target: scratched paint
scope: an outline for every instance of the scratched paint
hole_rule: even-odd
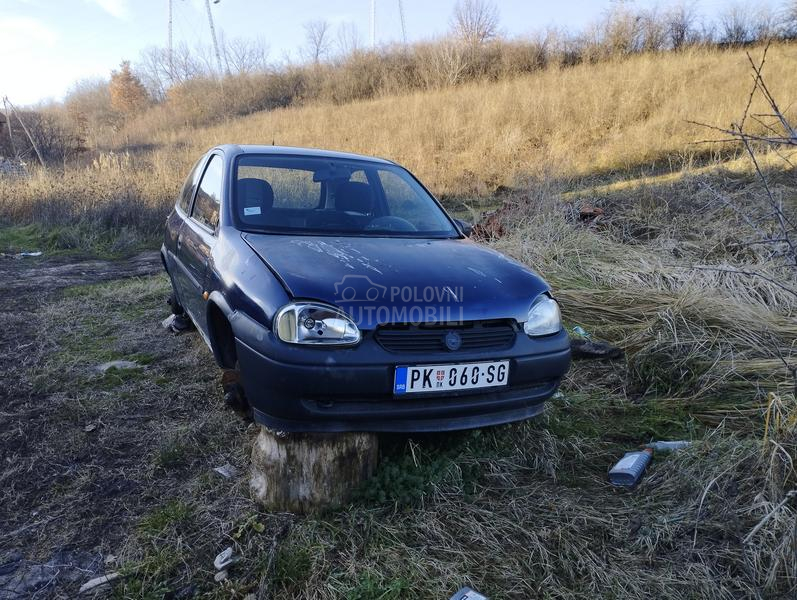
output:
[[[356,269],[355,263],[363,268],[382,274],[382,271],[373,265],[368,257],[364,255],[358,250],[342,244],[338,245],[333,244],[320,240],[292,240],[292,243],[307,248],[320,254],[326,254],[340,261],[346,268],[354,270]]]

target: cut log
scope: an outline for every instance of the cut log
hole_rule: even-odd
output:
[[[340,505],[346,501],[351,491],[372,475],[378,461],[378,443],[376,434],[368,433],[315,434],[278,434],[262,427],[253,445],[251,488],[254,498],[268,510],[306,513]]]

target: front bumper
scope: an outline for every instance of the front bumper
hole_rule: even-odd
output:
[[[554,394],[570,363],[569,339],[565,331],[543,338],[532,339],[519,334],[511,347],[499,350],[416,354],[388,352],[377,343],[370,332],[366,332],[361,343],[351,348],[325,348],[293,346],[276,340],[270,331],[263,329],[255,334],[251,322],[248,327],[236,328],[236,343],[243,387],[257,422],[273,429],[292,432],[344,432],[348,431],[411,432],[461,430],[518,421],[537,415],[543,410],[543,402]],[[393,396],[395,366],[404,365],[441,364],[501,360],[510,361],[509,386],[501,388]]]

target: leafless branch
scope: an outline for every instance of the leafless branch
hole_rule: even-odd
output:
[[[753,83],[741,118],[738,123],[732,123],[729,128],[692,121],[688,122],[728,136],[723,140],[716,141],[741,143],[750,158],[758,178],[762,183],[765,194],[765,199],[771,211],[768,215],[751,215],[748,208],[741,208],[720,194],[713,192],[725,205],[730,207],[742,217],[761,237],[756,243],[783,243],[788,249],[787,264],[797,268],[797,243],[794,238],[797,228],[793,219],[784,208],[782,199],[775,194],[759,162],[753,143],[762,143],[772,148],[791,167],[791,162],[777,150],[781,146],[797,146],[797,133],[783,114],[768,87],[762,74],[769,48],[769,42],[764,49],[760,61],[756,62],[748,52],[747,57],[753,72]],[[771,109],[771,114],[751,114],[751,108],[757,93],[764,99]],[[774,226],[778,231],[773,235],[766,235],[755,223],[771,218],[775,220]],[[748,119],[755,122],[765,132],[770,132],[771,136],[752,133],[745,130]],[[776,119],[783,131],[783,135],[772,126],[762,121],[762,116]]]

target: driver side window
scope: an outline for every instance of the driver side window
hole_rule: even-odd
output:
[[[214,231],[218,224],[221,198],[222,194],[222,176],[223,168],[221,156],[214,155],[208,164],[198,188],[191,216],[194,220]]]
[[[179,208],[186,214],[189,213],[193,196],[196,189],[201,172],[200,167],[204,159],[199,159],[195,164],[185,182],[181,191],[178,203]]]

